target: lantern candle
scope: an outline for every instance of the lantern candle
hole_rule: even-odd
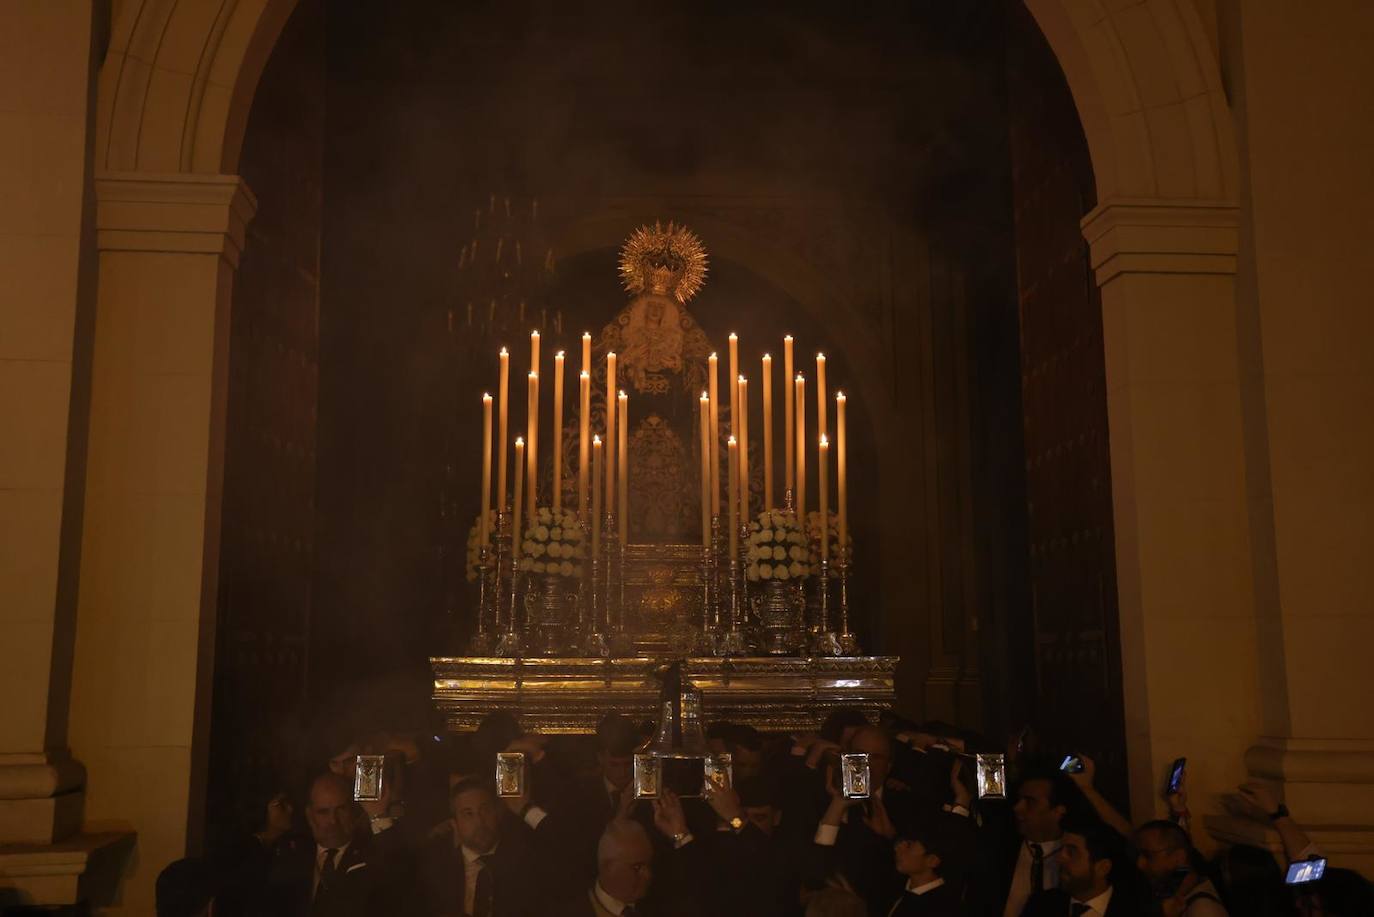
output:
[[[562,465],[564,424],[563,420],[564,370],[565,355],[563,351],[558,351],[555,356],[554,395],[554,429],[555,437],[552,446],[554,462],[553,475],[553,491],[552,500],[554,514],[560,513],[562,505]]]
[[[482,395],[483,419],[483,449],[480,514],[478,527],[479,533],[478,545],[479,549],[487,544],[489,536],[489,523],[488,519],[491,503],[492,419],[492,397],[488,392]]]
[[[819,439],[818,462],[818,482],[821,553],[822,561],[829,561],[829,528],[828,521],[829,499],[828,474],[829,462],[829,444],[827,436],[823,435]]]
[[[579,454],[578,477],[578,502],[577,511],[580,518],[585,518],[587,511],[589,463],[590,457],[590,373],[585,369],[579,374]]]
[[[764,510],[771,510],[773,506],[773,447],[772,414],[772,357],[768,354],[764,354],[762,358],[763,449],[764,477]]]
[[[502,347],[499,354],[499,385],[498,389],[499,401],[499,416],[497,438],[498,459],[497,464],[497,502],[499,511],[504,512],[507,505],[507,444],[508,422],[509,380],[509,355],[506,348]]]
[[[622,546],[628,544],[628,435],[628,396],[622,389],[618,396],[618,491],[617,498],[619,517],[619,535]]]

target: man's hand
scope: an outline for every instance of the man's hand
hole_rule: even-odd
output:
[[[1077,754],[1083,766],[1082,771],[1075,773],[1071,772],[1067,775],[1085,792],[1094,789],[1095,763],[1090,757],[1082,754]]]
[[[830,797],[830,801],[826,810],[821,819],[821,824],[827,825],[838,826],[841,822],[847,809],[862,800],[848,798],[843,795],[836,781],[835,765],[826,765],[826,787]]]
[[[950,785],[955,805],[968,809],[972,800],[972,796],[969,790],[961,778],[963,763],[962,759],[956,757],[951,769]]]
[[[1260,819],[1268,819],[1279,809],[1280,801],[1277,795],[1271,787],[1264,783],[1257,781],[1251,781],[1239,787],[1238,796],[1243,808],[1253,817]]]
[[[392,802],[392,784],[384,779],[380,799],[359,801],[359,805],[368,816],[373,819],[387,816]]]
[[[721,821],[728,824],[733,818],[742,817],[742,809],[738,793],[733,788],[717,789],[714,784],[709,783],[705,795],[706,800]]]
[[[1180,777],[1177,792],[1167,793],[1165,798],[1172,814],[1176,816],[1182,816],[1188,814],[1187,789],[1187,771],[1185,767]]]
[[[279,839],[291,830],[293,813],[293,808],[285,793],[280,793],[267,802],[266,806],[265,827],[257,836],[264,846],[270,847]]]
[[[871,806],[871,812],[863,817],[864,822],[873,832],[886,839],[891,840],[896,837],[896,829],[888,814],[880,796],[874,796],[869,799]]]
[[[680,800],[676,794],[669,790],[665,790],[658,798],[653,800],[654,822],[657,829],[667,838],[673,839],[687,833],[687,824]]]
[[[823,739],[818,738],[809,746],[805,762],[807,767],[814,769],[818,767],[823,757],[828,753],[833,753],[837,755],[841,752],[841,747],[836,743]]]

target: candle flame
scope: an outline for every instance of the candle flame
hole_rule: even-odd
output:
[[[538,379],[538,372],[533,370],[528,373],[530,379]]]
[[[742,383],[747,381],[745,376],[741,373],[738,377],[738,381]]]
[[[819,442],[821,447],[824,448],[828,447],[829,443],[827,436],[823,434],[820,437]]]
[[[700,396],[700,400],[705,401],[709,401],[709,395],[707,391],[703,390]]]
[[[789,334],[788,334],[784,336],[784,341],[787,342],[792,342],[793,340],[793,336]]]
[[[503,346],[499,351],[499,355],[503,357],[507,357],[508,353],[507,348]]]
[[[733,434],[728,437],[727,444],[729,446],[736,446],[737,442],[736,438]]]
[[[623,389],[618,391],[618,399],[627,399],[628,397],[625,391]]]
[[[708,360],[716,360],[718,359],[717,354],[716,352],[713,352],[709,355]]]
[[[562,360],[565,356],[565,353],[562,349],[555,354],[555,358],[558,360]]]
[[[483,393],[483,401],[489,401],[493,399],[490,393]]]
[[[609,351],[607,354],[608,359],[609,358],[614,358],[617,354],[613,351]]]
[[[582,335],[583,340],[592,338],[590,332],[588,332],[584,331]]]
[[[768,353],[764,353],[762,357],[763,361],[771,362],[771,355]]]
[[[738,339],[736,333],[732,332],[729,335],[729,339],[733,341],[737,340]]]
[[[846,396],[842,391],[838,391],[836,395],[836,401],[846,401]]]
[[[514,444],[518,447],[522,447],[525,445],[523,437],[517,436]]]
[[[601,445],[602,441],[599,434],[593,434],[593,445],[597,446]]]
[[[804,373],[798,372],[795,377],[795,381],[802,382],[804,381]]]
[[[531,332],[531,338],[539,338],[541,333],[536,329]]]
[[[824,352],[817,352],[817,362],[824,362],[826,358]]]
[[[584,370],[579,373],[581,379],[589,379],[590,375],[588,371]]]

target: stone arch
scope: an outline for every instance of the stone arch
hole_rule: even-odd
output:
[[[1061,65],[1083,125],[1093,164],[1099,203],[1122,198],[1233,200],[1237,193],[1237,153],[1219,67],[1192,0],[1107,5],[1098,0],[1024,0]]]
[[[130,171],[158,173],[233,173],[237,167],[239,152],[259,77],[297,0],[225,0],[215,3],[186,0],[131,0],[120,8],[99,80],[95,163],[98,171]]]

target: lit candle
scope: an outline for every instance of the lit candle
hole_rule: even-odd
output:
[[[540,334],[538,330],[531,331],[531,358],[530,365],[531,371],[537,372],[539,367],[540,347]]]
[[[594,435],[592,439],[592,476],[590,484],[591,490],[591,533],[592,556],[596,556],[600,548],[602,493],[601,479],[603,460],[603,454],[602,441],[599,435]]]
[[[711,536],[711,514],[710,491],[711,476],[710,467],[710,401],[708,393],[703,391],[700,397],[699,442],[699,452],[701,468],[700,479],[702,538],[703,547],[709,548]]]
[[[616,406],[615,399],[616,367],[617,357],[614,351],[607,353],[606,360],[607,375],[605,404],[606,408],[605,475],[603,498],[605,513],[615,513],[616,479],[615,475],[617,439],[616,434]]]
[[[821,554],[822,560],[829,560],[829,528],[828,521],[829,499],[828,474],[829,462],[829,445],[828,438],[822,434],[819,441],[818,463],[819,499],[819,511],[821,535]]]
[[[738,390],[734,383],[739,374],[738,361],[738,336],[731,331],[728,338],[728,363],[729,373],[726,378],[728,383],[731,387],[730,415],[729,434],[737,436],[739,431],[739,421]]]
[[[622,389],[618,396],[618,484],[617,503],[619,515],[619,534],[622,546],[628,543],[628,396]]]
[[[848,555],[844,552],[848,546],[847,497],[847,456],[846,413],[847,399],[843,392],[837,392],[836,398],[837,444],[838,520],[839,544],[845,563],[848,563]]]
[[[522,512],[525,445],[523,438],[517,437],[515,443],[515,456],[514,498],[512,537],[512,551],[513,557],[518,557],[523,543]]]
[[[565,356],[563,351],[558,351],[555,356],[554,399],[554,427],[555,437],[552,447],[554,461],[552,502],[554,513],[560,513],[562,506],[562,446],[564,430],[563,410],[564,368]]]
[[[750,496],[749,485],[750,480],[748,446],[749,442],[748,419],[747,378],[741,375],[738,380],[737,402],[740,410],[739,421],[739,438],[740,476],[739,493],[741,504],[740,510],[742,523],[747,525],[751,520],[749,501]]]
[[[803,374],[797,373],[795,378],[794,387],[796,440],[795,445],[795,471],[796,515],[798,524],[804,533],[806,529],[806,480],[805,461],[806,447],[805,424],[805,382]]]
[[[538,506],[537,497],[538,471],[537,448],[539,401],[539,380],[537,371],[531,371],[528,375],[528,409],[526,445],[528,467],[527,472],[527,510],[532,519]]]
[[[710,447],[711,503],[713,516],[718,516],[720,512],[721,485],[720,481],[719,430],[718,363],[718,356],[712,352],[708,358],[708,388],[710,407]]]
[[[478,547],[486,545],[489,535],[489,524],[488,517],[491,503],[492,424],[493,418],[492,414],[493,400],[489,392],[482,395],[483,419],[483,453],[479,534]]]
[[[727,467],[728,477],[728,530],[729,557],[733,558],[737,556],[738,550],[738,445],[735,436],[730,436],[727,441],[728,463]]]
[[[507,506],[507,448],[509,385],[509,355],[506,348],[502,347],[499,354],[499,404],[498,408],[499,414],[497,441],[498,456],[497,469],[497,499],[499,511],[504,512]]]
[[[590,373],[584,369],[579,375],[579,454],[578,477],[578,504],[577,511],[580,518],[585,518],[587,511],[589,463],[590,457]]]
[[[588,332],[584,332],[581,338],[582,350],[582,359],[581,370],[590,373],[592,367],[591,363],[592,345],[592,335]]]
[[[770,510],[774,507],[773,498],[773,445],[772,414],[772,357],[768,354],[764,354],[762,360],[763,445],[764,479],[764,510]]]
[[[829,432],[828,427],[828,412],[826,378],[825,372],[826,368],[826,359],[824,353],[818,353],[816,358],[817,370],[816,380],[818,407],[818,436],[827,437]]]
[[[793,386],[788,382],[794,378],[794,362],[793,339],[790,334],[784,337],[784,397],[785,435],[784,440],[785,462],[785,488],[795,492],[795,400]]]

